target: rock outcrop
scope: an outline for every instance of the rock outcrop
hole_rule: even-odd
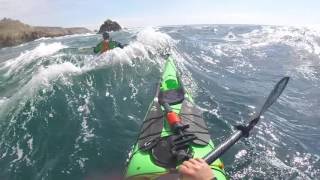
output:
[[[107,31],[107,32],[114,31],[118,31],[122,29],[120,25],[115,21],[113,21],[109,19],[107,20],[101,25],[99,30],[98,33],[100,33],[100,34]]]
[[[79,27],[73,28],[51,27],[31,26],[23,23],[17,20],[13,20],[8,18],[5,18],[0,21],[0,48],[10,46],[14,46],[23,43],[27,42],[43,37],[54,37],[75,34],[88,33],[92,32],[91,31],[85,28]]]

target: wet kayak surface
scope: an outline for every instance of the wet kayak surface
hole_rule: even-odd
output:
[[[0,179],[84,179],[115,178],[122,175],[129,152],[135,141],[149,105],[153,98],[164,62],[162,54],[170,52],[175,59],[186,89],[191,92],[196,104],[204,111],[204,118],[208,125],[210,133],[216,145],[227,138],[234,130],[233,125],[247,122],[259,109],[276,82],[284,76],[290,76],[291,80],[280,98],[266,113],[249,138],[242,140],[222,157],[227,172],[232,179],[268,178],[285,179],[315,179],[320,176],[320,59],[320,29],[270,26],[218,25],[197,25],[193,26],[179,26],[138,29],[129,29],[124,31],[110,33],[114,39],[128,45],[124,49],[117,48],[98,56],[94,55],[92,48],[102,39],[96,34],[75,35],[53,38],[44,38],[14,47],[0,49]]]

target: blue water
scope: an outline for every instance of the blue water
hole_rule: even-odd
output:
[[[284,76],[290,76],[291,80],[281,97],[269,110],[248,139],[243,139],[222,157],[229,176],[233,179],[318,179],[320,175],[320,40],[320,30],[298,27],[225,25],[199,25],[195,26],[179,26],[137,29],[130,29],[110,34],[114,39],[129,45],[122,49],[117,48],[99,56],[94,55],[91,48],[101,40],[101,36],[93,34],[76,35],[54,38],[44,38],[15,47],[0,48],[0,179],[19,179],[23,180],[46,179],[111,179],[122,174],[131,148],[135,141],[148,106],[151,101],[164,64],[162,54],[171,53],[176,61],[186,87],[192,94],[197,105],[204,110],[204,117],[216,144],[220,143],[236,130],[232,126],[247,122],[259,109],[275,83]]]

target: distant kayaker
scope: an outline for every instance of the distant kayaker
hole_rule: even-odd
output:
[[[209,180],[214,179],[214,176],[212,170],[208,164],[202,159],[198,158],[194,158],[196,159],[191,159],[182,163],[179,168],[179,171],[183,178],[181,179],[186,180]]]
[[[114,48],[118,47],[123,48],[124,46],[120,43],[111,39],[109,35],[109,33],[105,32],[101,35],[103,36],[103,41],[102,41],[95,47],[94,48],[94,53],[102,53]]]

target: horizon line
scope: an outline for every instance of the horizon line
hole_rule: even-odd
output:
[[[113,20],[110,18],[106,18],[118,23],[121,27],[122,29],[127,28],[136,28],[155,27],[161,27],[180,26],[187,26],[206,25],[236,25],[241,26],[239,25],[250,26],[274,26],[293,27],[304,27],[308,28],[313,27],[319,27],[320,29],[320,24],[283,24],[279,23],[273,24],[267,24],[261,23],[263,24],[249,23],[201,23],[190,23],[184,24],[186,23],[176,24],[169,24],[149,25],[121,25],[118,20]],[[32,26],[51,27],[73,28],[86,28],[92,31],[99,30],[99,26],[103,25],[98,25],[79,25],[73,26],[53,25],[35,25],[32,23],[26,23],[18,19],[16,19],[8,17],[2,17],[0,20],[7,19],[16,20],[28,25]],[[95,26],[95,28],[92,27]]]

